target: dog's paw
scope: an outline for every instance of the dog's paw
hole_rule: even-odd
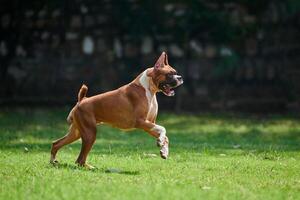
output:
[[[168,143],[168,140],[167,136],[162,136],[164,137],[158,137],[157,140],[157,145],[158,147],[162,147],[167,141]]]
[[[164,138],[166,138],[163,145],[162,144],[160,152],[161,158],[166,159],[167,159],[167,158],[169,154],[169,141],[167,137]]]
[[[60,163],[56,160],[55,155],[54,157],[51,153],[50,162],[49,160],[50,164],[54,164],[53,165]]]
[[[85,163],[86,164],[81,164],[77,163],[78,167],[81,167],[88,170],[93,170],[97,169],[97,168],[89,164]]]
[[[160,152],[161,158],[166,159],[167,159],[168,155],[169,155],[169,151],[168,146],[165,145],[161,148]]]
[[[89,170],[95,170],[97,168],[93,166],[86,163],[86,165],[85,163],[83,167]]]
[[[55,165],[59,164],[58,160],[54,159],[55,160],[50,160],[50,164]]]

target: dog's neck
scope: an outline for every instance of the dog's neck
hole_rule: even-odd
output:
[[[159,91],[157,87],[154,83],[151,76],[149,76],[149,72],[152,72],[150,71],[154,69],[149,68],[151,69],[147,69],[138,77],[138,81],[142,87],[147,91],[145,92],[149,91],[152,97],[154,95]]]

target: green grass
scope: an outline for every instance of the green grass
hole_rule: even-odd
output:
[[[55,167],[48,164],[51,141],[63,136],[68,129],[65,119],[68,113],[66,109],[54,109],[50,110],[38,109],[33,111],[21,109],[0,111],[0,199],[99,199],[273,199],[300,199],[300,121],[297,117],[285,116],[278,116],[258,117],[246,115],[216,114],[188,115],[160,114],[158,123],[166,127],[170,141],[170,156],[168,160],[161,159],[154,139],[142,131],[125,132],[105,126],[99,127],[96,143],[88,158],[88,162],[96,166],[98,170],[90,171],[77,167],[74,163],[80,149],[80,141],[65,147],[58,154],[58,160],[62,163]]]

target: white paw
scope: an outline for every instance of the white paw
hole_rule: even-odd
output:
[[[167,159],[167,158],[169,154],[169,149],[167,145],[165,145],[161,148],[160,153],[160,154],[163,159]]]
[[[162,146],[161,147],[160,154],[163,159],[167,159],[167,158],[169,154],[169,142],[167,137],[165,137],[165,140]]]

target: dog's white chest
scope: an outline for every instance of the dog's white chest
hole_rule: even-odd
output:
[[[149,88],[150,83],[149,82],[150,77],[147,76],[147,70],[145,70],[140,78],[140,82],[143,87],[144,87],[148,104],[148,108],[147,119],[149,120],[153,119],[157,115],[158,107],[156,96],[155,94],[152,94]]]
[[[153,95],[153,96],[150,100],[148,112],[147,117],[147,119],[151,119],[156,117],[158,109],[157,98],[156,100],[156,95]]]

